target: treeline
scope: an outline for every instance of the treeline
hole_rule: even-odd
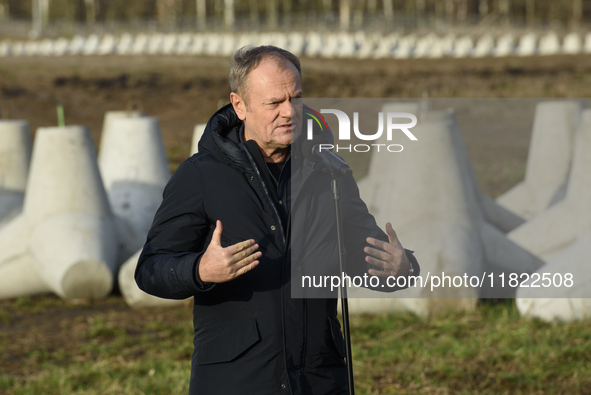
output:
[[[145,21],[157,21],[159,25],[173,27],[189,23],[202,28],[216,24],[230,28],[234,27],[237,20],[245,21],[251,26],[282,28],[293,19],[308,20],[316,18],[347,29],[378,19],[388,21],[412,21],[417,24],[427,21],[442,21],[450,24],[479,23],[490,25],[505,23],[528,26],[553,25],[569,27],[579,27],[591,20],[591,0],[83,0],[0,0],[0,18],[17,20],[38,19],[43,23],[58,23],[62,21],[92,25],[96,23]]]

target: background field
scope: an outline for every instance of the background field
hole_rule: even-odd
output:
[[[589,321],[567,324],[548,324],[520,319],[511,301],[502,304],[480,306],[476,313],[437,317],[425,322],[409,314],[355,318],[352,330],[358,391],[363,394],[534,393],[591,394],[591,353]],[[75,392],[93,394],[186,393],[192,344],[191,311],[189,305],[174,309],[130,310],[117,295],[103,301],[65,302],[50,296],[0,301],[0,392],[42,394]],[[97,147],[105,110],[123,110],[132,102],[160,120],[172,170],[188,156],[193,126],[204,122],[228,98],[228,58],[165,57],[66,57],[62,58],[0,58],[0,107],[4,117],[28,119],[32,127],[56,125],[55,104],[64,104],[67,123],[90,125]],[[440,98],[445,97],[591,97],[591,56],[559,56],[555,57],[415,60],[332,60],[302,59],[304,74],[303,86],[306,97]],[[531,129],[525,128],[518,133],[500,130],[493,132],[463,131],[483,191],[495,197],[523,178]]]

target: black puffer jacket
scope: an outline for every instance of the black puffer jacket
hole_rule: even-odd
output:
[[[307,259],[313,253],[318,262],[337,262],[334,204],[330,198],[330,176],[316,164],[306,162],[292,149],[292,166],[298,166],[298,185],[291,199],[291,210],[303,213],[300,227],[280,221],[277,197],[269,187],[268,171],[254,141],[241,142],[239,135],[242,125],[231,106],[225,106],[210,119],[199,145],[199,152],[181,164],[170,180],[164,192],[164,200],[156,215],[136,270],[136,281],[142,290],[159,297],[178,299],[194,296],[194,325],[195,331],[190,390],[190,394],[220,395],[311,394],[345,394],[347,386],[343,340],[336,314],[337,299],[297,299],[291,297],[292,235],[305,238],[310,247],[293,253],[294,259]],[[251,238],[256,240],[263,254],[257,267],[232,281],[219,284],[202,284],[196,276],[197,265],[210,240],[218,218],[223,224],[222,246],[227,246]],[[369,236],[387,240],[359,197],[357,186],[352,178],[343,180],[342,206],[346,234],[348,275],[363,275],[367,269],[364,259],[365,238]]]

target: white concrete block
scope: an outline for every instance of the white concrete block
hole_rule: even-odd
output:
[[[304,33],[298,32],[293,32],[288,35],[288,43],[286,49],[287,50],[297,56],[299,56],[303,53],[305,45],[305,37]],[[241,48],[240,44],[237,48]]]
[[[473,52],[473,57],[483,57],[492,56],[495,49],[495,45],[494,38],[490,34],[486,34],[478,39],[476,46]]]
[[[453,56],[460,58],[472,56],[474,49],[474,42],[471,36],[466,35],[458,38],[455,43],[454,46]]]
[[[181,304],[185,301],[181,300],[176,300],[159,298],[148,294],[141,290],[136,284],[134,276],[141,250],[139,250],[126,261],[122,266],[119,272],[118,277],[119,288],[124,299],[128,306],[135,308],[167,306],[173,306]]]
[[[24,48],[24,55],[27,56],[37,56],[41,54],[40,51],[40,43],[37,41],[29,41],[25,43]]]
[[[67,127],[41,128],[37,131],[32,157],[31,167],[22,214],[6,225],[0,232],[0,245],[12,246],[0,255],[0,269],[3,273],[2,281],[20,281],[24,272],[31,275],[30,281],[23,284],[22,295],[51,290],[63,298],[99,298],[108,295],[112,287],[113,275],[118,268],[115,264],[116,243],[114,222],[101,181],[90,134],[85,127],[71,126]]]
[[[536,108],[525,178],[526,179],[498,198],[497,202],[525,219],[533,218],[564,197],[564,193],[571,164],[572,154],[574,147],[575,133],[579,124],[584,105],[578,101],[550,101],[539,103]]]
[[[102,137],[99,164],[105,188],[108,195],[111,208],[117,219],[117,224],[120,242],[117,262],[122,263],[126,260],[136,251],[143,246],[154,215],[162,200],[162,192],[170,176],[170,172],[161,136],[158,119],[150,117],[138,117],[134,118],[114,118]]]
[[[131,54],[136,55],[142,55],[147,53],[148,52],[148,48],[150,37],[145,34],[138,34],[135,38],[133,45],[131,49]]]
[[[324,45],[319,55],[321,57],[330,59],[335,58],[339,49],[339,36],[335,33],[331,32],[324,35]]]
[[[591,229],[580,236],[572,245],[562,251],[536,272],[540,275],[540,280],[535,283],[539,288],[532,287],[532,278],[518,289],[516,303],[521,315],[539,318],[545,321],[569,321],[591,317],[591,302],[589,290],[591,283],[591,271],[589,270],[591,261]],[[550,287],[542,287],[543,283],[553,285]],[[573,283],[567,282],[569,286],[564,285],[570,277]],[[548,280],[544,279],[544,273],[548,273]]]
[[[190,155],[192,155],[198,152],[198,145],[199,141],[203,135],[205,128],[207,124],[198,124],[194,127],[194,131],[193,133],[191,151]]]
[[[21,211],[28,176],[32,145],[31,135],[27,121],[21,120],[0,120],[0,225],[7,220],[14,217],[17,213]]]
[[[162,45],[162,53],[167,55],[176,54],[177,52],[176,47],[178,43],[179,39],[178,34],[173,33],[169,33],[164,35]]]
[[[573,32],[565,36],[562,49],[564,54],[577,54],[582,53],[584,49],[583,40],[579,34]]]
[[[111,54],[116,53],[118,42],[117,38],[110,34],[106,34],[101,39],[96,52],[99,55],[107,55]]]
[[[220,54],[223,56],[228,56],[228,57],[232,56],[237,49],[238,49],[237,45],[237,41],[235,35],[230,33],[225,33],[221,35],[221,39]]]
[[[190,51],[193,44],[193,34],[189,33],[183,33],[178,36],[178,41],[176,47],[175,53],[181,55],[186,55],[190,54]]]
[[[82,50],[82,54],[87,55],[97,55],[99,52],[100,40],[99,36],[95,34],[91,34],[91,35],[87,37]]]
[[[478,188],[474,184],[462,138],[453,113],[445,112],[420,113],[418,124],[412,130],[419,142],[406,142],[403,153],[374,155],[370,167],[370,181],[362,180],[360,184],[361,195],[379,224],[383,226],[388,221],[392,222],[405,247],[415,250],[424,276],[444,273],[451,276],[482,276],[484,272],[507,270],[532,273],[542,265],[541,261],[506,238],[503,233],[488,223],[484,215]],[[449,287],[437,289],[432,293],[425,288],[417,287],[404,291],[403,299],[395,298],[385,304],[393,309],[407,309],[421,315],[431,315],[444,308],[467,310],[474,309],[477,297],[491,294],[489,289],[461,288]],[[356,302],[355,310],[374,305],[373,298]],[[400,112],[401,104],[394,104],[383,107],[382,112]],[[369,296],[373,292],[353,288],[350,297],[362,295]],[[379,293],[374,293],[373,297],[384,297]],[[379,141],[386,144],[391,142]]]
[[[570,171],[565,198],[531,220],[509,233],[509,237],[516,243],[531,252],[545,259],[550,259],[574,242],[581,235],[591,227],[591,210],[589,209],[591,200],[591,177],[589,177],[589,169],[591,169],[591,156],[587,154],[591,148],[591,110],[584,110],[575,138],[574,149],[574,155]]]
[[[75,35],[70,42],[67,52],[71,55],[78,55],[82,53],[84,49],[85,45],[86,39],[85,37],[79,35]]]
[[[520,56],[532,56],[536,54],[538,50],[537,45],[537,35],[534,33],[529,33],[522,36],[519,41],[519,44],[516,50],[516,54]]]
[[[147,46],[147,54],[152,55],[154,55],[161,54],[163,49],[164,39],[165,35],[161,33],[157,33],[150,36],[149,35]]]
[[[338,40],[339,44],[336,52],[336,56],[340,58],[351,58],[355,56],[357,49],[354,36],[348,33],[343,32],[338,35]]]
[[[55,52],[55,45],[54,40],[48,39],[43,39],[39,44],[39,55],[44,56],[53,56]]]
[[[590,32],[586,34],[585,39],[584,49],[584,53],[591,53],[591,32]]]
[[[204,39],[205,43],[204,48],[204,54],[211,56],[218,56],[221,54],[223,41],[221,34],[212,33],[208,33],[210,34],[205,34]]]
[[[371,44],[367,44],[365,51],[369,51],[369,53],[372,57],[377,59],[386,58],[390,58],[394,56],[395,51],[397,51],[400,37],[396,34],[388,34],[390,35],[382,36],[374,35],[374,39],[373,52]]]
[[[62,56],[67,55],[70,43],[65,37],[60,37],[55,41],[54,46],[54,51],[53,55],[58,56]]]
[[[515,38],[510,34],[508,33],[501,36],[497,41],[497,45],[494,51],[494,55],[498,57],[510,56],[514,54],[516,49]]]
[[[198,33],[193,35],[193,44],[190,49],[189,53],[193,55],[200,55],[204,53],[206,42],[206,38],[205,34]]]
[[[400,37],[397,42],[397,46],[394,50],[393,57],[397,59],[405,59],[414,56],[417,43],[417,37],[413,34],[408,35]]]
[[[315,57],[319,56],[322,49],[324,45],[324,39],[322,35],[318,32],[313,31],[306,34],[306,45],[304,50],[304,54],[309,57]]]
[[[562,48],[560,40],[557,34],[553,32],[549,32],[540,38],[539,49],[539,55],[554,55],[562,53]]]
[[[5,40],[1,42],[0,43],[0,57],[4,57],[12,55],[12,45],[10,41]]]
[[[369,58],[373,56],[376,49],[377,44],[381,38],[385,38],[374,33],[366,34],[363,32],[359,32],[357,38],[359,48],[357,52],[357,57],[360,59],[365,59]]]
[[[117,54],[122,55],[127,55],[132,53],[134,42],[134,38],[131,34],[127,33],[123,33],[125,34],[122,34],[118,41],[118,43],[115,50]]]

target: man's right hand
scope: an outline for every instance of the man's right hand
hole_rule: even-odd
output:
[[[256,267],[259,263],[258,259],[263,255],[260,251],[256,251],[259,247],[253,239],[241,242],[224,248],[221,245],[222,225],[221,221],[217,220],[215,229],[213,233],[211,241],[200,261],[198,269],[198,274],[200,281],[208,283],[222,283],[232,280]]]

